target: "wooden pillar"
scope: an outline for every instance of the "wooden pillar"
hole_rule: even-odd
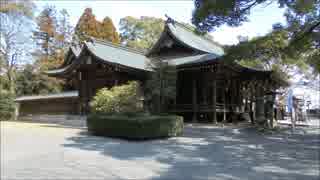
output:
[[[270,93],[269,95],[268,93],[267,100],[267,116],[268,124],[270,128],[274,128],[274,110],[273,108],[275,100],[275,93]]]
[[[256,120],[255,111],[254,94],[255,92],[252,86],[248,87],[250,88],[250,107],[251,123],[254,124],[255,124],[255,118]]]
[[[235,104],[234,100],[235,92],[234,80],[231,80],[231,82],[230,87],[231,85],[230,90],[230,104],[232,104],[232,105],[230,108],[231,111],[234,112],[234,106],[233,105]]]
[[[258,86],[256,90],[256,108],[255,106],[256,114],[256,119],[258,124],[264,126],[265,121],[264,108],[264,97],[263,88],[261,84],[258,84]]]
[[[197,121],[197,110],[198,109],[197,105],[198,107],[197,102],[197,87],[196,80],[197,79],[193,78],[192,83],[192,98],[193,116],[192,120],[195,124]]]
[[[207,97],[207,83],[206,85],[207,81],[206,82],[207,78],[206,80],[206,75],[204,72],[203,74],[202,81],[203,79],[202,84],[203,82],[202,86],[202,90],[203,104],[208,104],[207,99],[208,95]]]
[[[213,87],[212,94],[212,98],[213,114],[213,123],[216,124],[217,122],[216,106],[216,91],[217,87],[216,87],[217,85],[215,77],[212,82],[212,89]]]
[[[224,104],[223,109],[223,121],[225,124],[226,120],[226,89],[225,88],[227,87],[223,87],[223,91],[224,89],[223,94],[223,106]]]

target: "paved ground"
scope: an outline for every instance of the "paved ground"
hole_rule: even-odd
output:
[[[315,180],[319,178],[319,153],[320,147],[319,128],[298,128],[294,134],[283,132],[279,134],[267,135],[258,134],[252,129],[225,127],[190,126],[186,127],[184,136],[167,140],[161,140],[142,142],[129,142],[116,139],[87,136],[84,129],[63,128],[47,124],[14,122],[1,122],[1,179],[104,179],[151,179],[155,180],[188,179],[241,180],[250,179],[254,180],[263,179],[273,180],[277,179],[286,180]]]
[[[296,122],[296,126],[315,126],[320,127],[320,120],[315,118],[311,118],[313,117],[309,118],[305,121],[298,121]],[[286,118],[285,120],[278,120],[278,123],[286,125],[291,125],[292,122],[290,118]]]

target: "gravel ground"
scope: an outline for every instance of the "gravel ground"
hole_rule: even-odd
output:
[[[87,135],[85,129],[69,128],[49,124],[14,122],[1,122],[1,179],[106,179],[110,180],[119,179],[186,180],[194,179],[231,180],[259,179],[274,180],[319,180],[319,168],[320,134],[319,127],[298,127],[292,134],[289,130],[278,133],[265,135],[257,133],[254,129],[234,127],[215,127],[208,125],[187,125],[183,137],[143,142],[132,142],[116,139],[98,137]]]

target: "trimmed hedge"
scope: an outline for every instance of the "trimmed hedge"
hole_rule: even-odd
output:
[[[88,131],[95,135],[113,137],[117,137],[127,139],[139,140],[148,139],[152,139],[166,137],[178,136],[182,134],[184,124],[182,116],[168,115],[149,115],[140,113],[136,114],[130,113],[122,113],[120,114],[92,114],[88,116],[87,121]]]

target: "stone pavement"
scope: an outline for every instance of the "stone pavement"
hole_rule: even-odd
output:
[[[318,118],[309,118],[305,121],[296,121],[296,126],[313,126],[320,127],[320,119]],[[291,120],[292,119],[288,118],[284,120],[278,120],[278,123],[285,125],[291,125]]]
[[[67,128],[50,124],[15,122],[0,122],[1,130],[1,179],[88,179],[92,180],[135,179],[169,180],[173,179],[182,180],[188,179],[241,180],[249,179],[256,180],[260,179],[277,180],[319,180],[319,153],[320,149],[319,128],[313,127],[297,128],[293,135],[288,131],[275,134],[263,135],[250,128],[224,127],[218,127],[199,125],[186,125],[184,136],[171,139],[140,142],[130,142],[117,139],[88,136],[85,129]]]

